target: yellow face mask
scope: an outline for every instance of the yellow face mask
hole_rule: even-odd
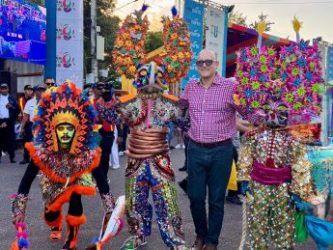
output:
[[[56,128],[56,132],[59,143],[60,148],[68,149],[71,145],[75,133],[75,129],[73,125],[66,123],[61,123],[63,124],[59,124]]]

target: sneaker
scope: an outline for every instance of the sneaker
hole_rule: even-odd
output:
[[[181,148],[181,144],[177,144],[175,147],[175,149],[180,149]]]
[[[27,160],[21,160],[23,161],[19,162],[19,164],[24,165],[24,164],[28,164],[30,162]]]
[[[185,166],[182,167],[177,170],[182,171],[187,171],[187,167]]]
[[[124,152],[123,151],[119,151],[118,155],[121,156],[125,155],[124,154]]]
[[[125,240],[125,241],[121,247],[120,250],[134,250],[138,249],[147,244],[147,243],[144,237],[142,238],[136,236],[132,236]]]
[[[120,167],[120,165],[114,165],[113,164],[112,169],[119,169]]]
[[[217,250],[217,246],[212,244],[206,244],[203,248],[203,250]]]
[[[186,148],[184,143],[183,145],[182,143],[182,148],[185,149]]]
[[[2,157],[6,156],[6,153],[2,151],[2,153],[1,151]]]
[[[180,245],[178,246],[170,247],[170,250],[190,250],[190,248],[184,245]]]
[[[202,239],[198,237],[196,237],[196,239],[193,245],[192,246],[192,250],[203,250],[204,244],[204,243],[203,239]]]

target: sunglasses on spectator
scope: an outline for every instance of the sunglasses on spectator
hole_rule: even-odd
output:
[[[197,66],[199,67],[203,67],[205,65],[206,67],[210,67],[213,63],[214,62],[216,61],[212,60],[198,60],[196,63]]]
[[[97,86],[98,91],[99,90],[102,90],[106,88],[106,86],[104,85],[101,85]]]
[[[48,86],[55,86],[55,82],[46,82],[44,83]]]

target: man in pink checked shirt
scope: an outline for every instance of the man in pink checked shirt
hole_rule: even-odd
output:
[[[224,213],[224,207],[225,193],[231,170],[233,155],[232,137],[236,134],[236,112],[253,121],[260,122],[263,117],[259,114],[248,114],[234,103],[234,86],[236,83],[223,77],[217,73],[217,68],[219,64],[216,54],[212,51],[205,49],[200,52],[196,64],[201,77],[200,79],[191,79],[186,87],[182,98],[188,102],[190,121],[191,126],[188,132],[189,139],[188,152],[188,194],[190,201],[190,206],[197,236],[193,248],[195,250],[216,250],[221,229]],[[205,209],[206,191],[208,185],[209,208],[208,223]]]

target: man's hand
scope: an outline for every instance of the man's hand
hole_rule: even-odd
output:
[[[324,197],[319,195],[320,196],[314,195],[312,195],[306,199],[306,201],[315,206],[316,206],[325,202],[325,198]]]
[[[9,102],[6,106],[7,109],[11,109],[15,107],[11,104]]]
[[[123,141],[123,137],[118,136],[117,140],[116,141],[117,144],[121,144]]]
[[[21,126],[21,128],[19,134],[23,136],[25,133],[24,127]]]

